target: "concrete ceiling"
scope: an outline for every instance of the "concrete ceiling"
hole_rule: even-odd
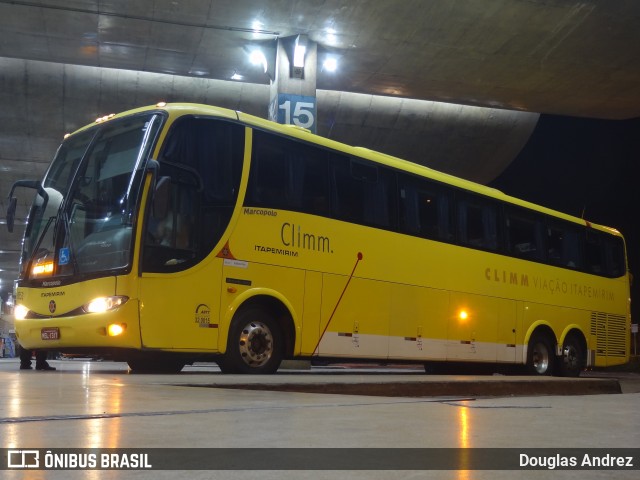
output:
[[[338,58],[338,70],[333,73],[318,68],[318,133],[351,144],[362,145],[481,182],[493,180],[524,146],[541,113],[612,119],[640,117],[640,2],[633,0],[398,0],[54,0],[0,1],[0,175],[0,224],[4,221],[7,191],[15,179],[41,177],[63,134],[89,122],[97,116],[162,100],[205,102],[266,116],[269,93],[267,76],[247,60],[252,47],[271,44],[278,38],[303,33],[318,43],[319,63],[329,54]],[[0,289],[6,289],[14,278],[20,233],[9,236],[0,225]],[[25,217],[30,197],[20,197],[19,219]],[[243,76],[242,82],[229,81],[234,74]]]

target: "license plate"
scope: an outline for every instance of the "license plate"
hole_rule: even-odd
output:
[[[58,340],[60,337],[60,333],[59,328],[55,327],[53,328],[43,328],[41,331],[41,339],[44,340]]]

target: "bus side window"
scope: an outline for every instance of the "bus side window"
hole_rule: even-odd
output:
[[[285,138],[255,129],[254,134],[253,156],[246,200],[246,205],[268,208],[278,208],[320,215],[328,215],[330,211],[330,200],[328,182],[328,167],[326,150],[311,145]]]
[[[296,190],[294,196],[301,212],[326,216],[330,215],[330,194],[328,170],[328,157],[326,151],[309,145],[301,145],[297,148],[291,150],[289,154],[291,159],[293,181],[292,184]]]
[[[624,259],[624,247],[623,242],[620,238],[608,235],[602,232],[587,230],[586,235],[585,259],[586,263],[586,271],[593,274],[603,276],[615,278],[622,276],[626,273],[626,267]]]
[[[289,207],[288,196],[290,189],[290,174],[284,151],[279,144],[266,141],[258,141],[254,146],[255,161],[253,167],[253,172],[252,198],[256,206],[272,208],[285,208]]]
[[[281,147],[281,154],[286,163],[283,175],[287,176],[286,184],[281,187],[285,196],[284,207],[290,210],[319,215],[328,215],[330,211],[330,200],[328,176],[328,162],[326,150],[299,141],[273,136],[273,140],[278,142]]]
[[[453,241],[449,204],[449,195],[434,186],[431,182],[404,175],[399,177],[400,205],[400,230],[409,234],[432,239],[447,241]]]
[[[574,269],[582,268],[581,258],[580,237],[580,231],[577,227],[568,223],[566,225],[554,222],[547,227],[547,259],[548,263],[559,266]]]
[[[586,268],[588,272],[598,275],[605,275],[605,254],[604,247],[601,236],[595,233],[596,232],[587,231],[586,236]]]
[[[542,223],[537,216],[528,214],[528,212],[520,211],[508,211],[506,223],[507,227],[507,245],[508,253],[514,256],[532,260],[542,260],[542,240],[541,235]]]
[[[334,155],[331,163],[333,186],[333,207],[336,218],[356,223],[384,228],[390,228],[394,223],[394,203],[391,198],[391,194],[396,190],[390,187],[393,180],[393,174],[375,165],[360,160]]]
[[[617,237],[607,238],[605,242],[605,250],[608,276],[615,278],[625,275],[626,271],[626,267],[624,258],[624,245],[622,240]]]
[[[155,212],[150,208],[143,257],[143,270],[153,272],[168,272],[184,270],[209,254],[218,242],[228,224],[238,195],[244,146],[244,126],[217,119],[186,116],[177,120],[170,129],[158,159],[160,166],[159,177],[165,184],[166,192],[157,192],[166,196],[166,205]]]
[[[469,197],[464,196],[457,203],[458,234],[460,243],[475,248],[485,249],[495,251],[498,247],[497,212],[497,206],[491,202],[485,201],[479,198]]]
[[[193,188],[189,185],[172,184],[170,194],[168,208],[164,217],[158,219],[156,227],[155,238],[159,245],[184,250],[195,250],[193,243],[192,233],[194,229],[192,214],[196,211],[197,202]]]

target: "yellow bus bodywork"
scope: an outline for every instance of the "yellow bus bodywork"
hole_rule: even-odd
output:
[[[178,273],[154,274],[138,272],[142,222],[139,221],[132,273],[54,288],[18,288],[18,300],[34,312],[48,317],[49,295],[55,290],[58,312],[72,311],[97,296],[126,295],[130,299],[120,308],[103,314],[16,320],[19,341],[27,348],[62,349],[79,345],[202,353],[225,353],[230,324],[236,312],[246,301],[270,297],[287,310],[292,334],[290,355],[388,359],[417,361],[444,360],[510,363],[526,363],[528,342],[535,328],[544,326],[552,331],[559,347],[569,333],[578,329],[586,339],[589,365],[602,366],[626,363],[629,352],[629,276],[611,279],[486,252],[296,212],[242,207],[251,155],[251,128],[247,128],[243,174],[238,204],[224,236],[211,254],[196,266]],[[238,116],[249,125],[267,129],[433,178],[443,182],[582,224],[581,220],[505,196],[499,192],[373,152],[347,146],[235,112],[185,105],[178,108],[166,107],[170,117],[160,137],[159,146],[173,120],[183,113],[219,116],[234,119]],[[127,325],[125,334],[117,337],[102,335],[102,329],[113,320]],[[60,340],[42,340],[41,329],[52,325],[60,329]],[[151,187],[146,182],[143,206]]]

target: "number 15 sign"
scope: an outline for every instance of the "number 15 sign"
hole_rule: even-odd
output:
[[[316,133],[316,97],[287,94],[278,94],[271,102],[269,114],[269,119],[282,124],[292,124],[309,130],[313,133]]]

